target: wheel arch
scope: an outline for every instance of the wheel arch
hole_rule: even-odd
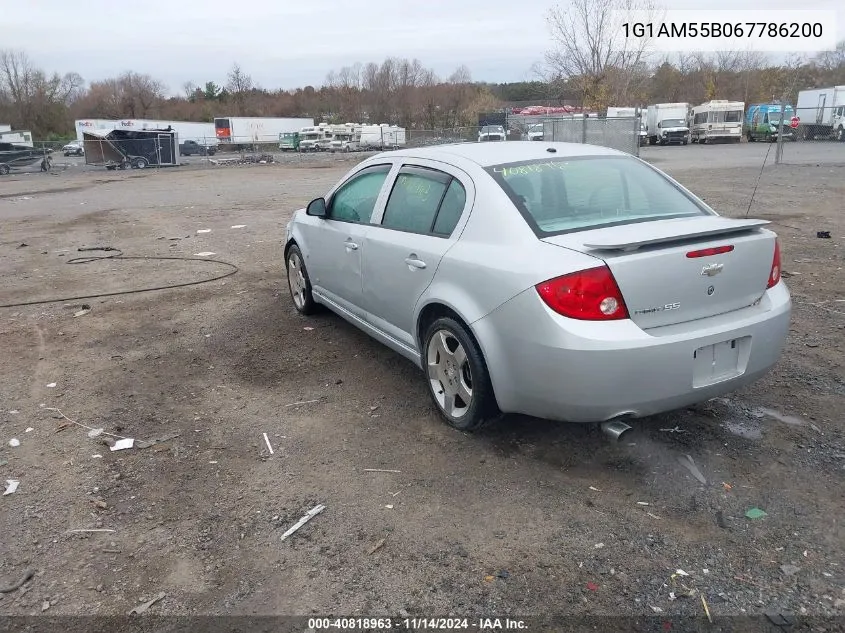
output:
[[[427,330],[433,322],[442,317],[451,318],[464,327],[467,333],[478,348],[486,368],[490,383],[493,399],[497,407],[499,406],[492,372],[490,371],[489,357],[485,348],[485,344],[471,324],[468,319],[464,318],[456,308],[441,300],[434,300],[424,305],[419,311],[416,319],[415,336],[420,354],[420,365],[425,371],[425,362],[426,352],[424,348],[424,338]]]

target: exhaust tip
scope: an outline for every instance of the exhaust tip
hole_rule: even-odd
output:
[[[609,420],[611,421],[606,421],[600,424],[601,431],[613,441],[618,442],[622,440],[623,436],[627,435],[632,429],[632,427],[621,421],[617,420]]]

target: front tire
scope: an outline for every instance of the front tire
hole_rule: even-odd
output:
[[[478,429],[495,416],[497,407],[488,371],[479,347],[464,325],[449,317],[442,317],[435,320],[428,328],[424,338],[423,361],[429,392],[440,414],[449,425],[458,430],[471,432]]]
[[[313,298],[311,285],[307,270],[305,266],[301,252],[297,245],[294,244],[289,248],[286,260],[287,275],[289,288],[294,306],[299,313],[305,315],[309,315],[314,313],[316,309],[316,304]]]

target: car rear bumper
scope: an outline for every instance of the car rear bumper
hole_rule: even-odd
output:
[[[723,395],[756,381],[770,370],[779,359],[789,331],[791,300],[787,289],[782,282],[766,293],[758,305],[697,321],[643,331],[630,320],[599,323],[565,319],[550,310],[531,288],[472,325],[485,356],[498,403],[503,412],[571,422],[598,422],[624,416],[641,417],[669,411]],[[726,343],[716,352],[708,347]]]

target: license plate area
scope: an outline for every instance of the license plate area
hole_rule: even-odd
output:
[[[743,374],[745,371],[750,350],[751,336],[747,336],[697,348],[693,354],[693,387],[703,387],[734,378]]]

